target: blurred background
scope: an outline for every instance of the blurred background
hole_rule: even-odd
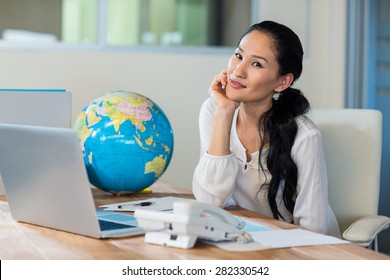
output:
[[[383,113],[383,147],[379,214],[390,216],[390,107],[390,1],[382,0],[43,0],[0,0],[0,88],[63,88],[72,92],[72,116],[73,122],[84,106],[97,97],[113,90],[127,90],[140,93],[152,99],[164,110],[171,122],[175,137],[175,149],[171,164],[162,178],[191,189],[192,173],[199,156],[198,114],[201,104],[208,96],[207,89],[214,75],[224,69],[240,37],[252,23],[270,19],[288,25],[301,37],[305,52],[303,73],[296,86],[304,92],[314,108],[377,108]],[[390,254],[390,231],[380,234],[380,249]]]

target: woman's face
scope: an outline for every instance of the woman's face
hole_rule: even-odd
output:
[[[274,93],[279,91],[279,87],[283,80],[283,76],[279,76],[279,68],[274,51],[274,45],[271,37],[263,32],[257,31],[252,31],[243,37],[239,45],[232,56],[229,61],[227,72],[228,82],[226,89],[226,94],[229,99],[242,102],[258,102],[264,105],[271,105]]]

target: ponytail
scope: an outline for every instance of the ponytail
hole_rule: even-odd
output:
[[[259,155],[259,164],[262,171],[265,174],[264,168],[261,162],[261,155],[265,144],[269,144],[267,159],[267,167],[272,177],[268,186],[268,200],[273,215],[276,219],[280,218],[284,219],[277,208],[276,196],[280,185],[284,182],[283,195],[283,201],[288,211],[292,214],[294,209],[297,192],[297,186],[298,172],[297,167],[291,155],[291,151],[298,129],[296,121],[296,117],[304,114],[310,109],[310,105],[308,101],[304,96],[300,90],[289,87],[279,94],[278,98],[274,98],[272,108],[263,114],[259,121],[259,129],[264,132]],[[259,190],[264,187],[267,183],[264,183]]]

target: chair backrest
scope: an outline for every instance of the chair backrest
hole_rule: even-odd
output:
[[[367,109],[313,109],[308,115],[315,123],[320,130],[323,138],[326,163],[327,163],[329,198],[331,206],[335,214],[342,232],[352,223],[358,218],[367,215],[376,215],[378,211],[379,196],[380,190],[380,175],[382,140],[382,115],[380,111]]]

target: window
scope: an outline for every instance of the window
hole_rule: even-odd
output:
[[[230,0],[0,0],[0,35],[3,42],[27,41],[52,42],[59,42],[74,45],[94,45],[115,47],[144,46],[236,46],[239,36],[251,25],[251,8],[256,1],[252,0],[242,0],[238,1]]]

